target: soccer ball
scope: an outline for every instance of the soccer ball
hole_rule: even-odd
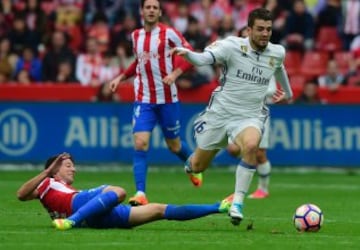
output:
[[[315,232],[319,231],[323,223],[324,219],[323,213],[319,207],[313,204],[303,204],[297,208],[293,217],[293,219],[294,225],[297,230],[301,232]]]

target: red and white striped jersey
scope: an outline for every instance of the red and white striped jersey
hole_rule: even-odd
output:
[[[131,75],[131,67],[136,66],[135,78],[134,83],[135,97],[136,101],[144,103],[160,104],[177,102],[178,98],[177,89],[175,84],[167,85],[162,82],[162,79],[169,74],[176,68],[180,68],[185,71],[192,67],[191,65],[182,58],[171,56],[170,53],[171,48],[178,47],[185,47],[192,50],[191,46],[178,31],[161,23],[159,23],[152,31],[146,32],[143,28],[135,30],[132,34],[133,49],[136,56],[136,61],[128,69],[126,75]]]
[[[39,198],[42,204],[47,210],[49,214],[52,219],[59,218],[66,218],[72,214],[72,209],[71,207],[73,195],[79,192],[79,191],[67,184],[59,180],[52,178],[47,178],[41,182],[37,188],[39,194]]]

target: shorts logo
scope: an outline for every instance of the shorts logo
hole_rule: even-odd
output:
[[[141,106],[139,105],[135,107],[134,110],[134,115],[135,117],[139,117],[140,113]]]
[[[23,110],[19,109],[9,109],[0,113],[0,152],[1,152],[10,156],[17,156],[22,155],[26,153],[31,150],[35,143],[37,136],[37,127],[35,122],[33,118],[30,114]]]

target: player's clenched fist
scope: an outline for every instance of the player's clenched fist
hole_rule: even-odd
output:
[[[126,80],[126,78],[124,74],[121,74],[109,82],[109,85],[112,92],[115,92],[117,89],[119,84],[124,80]]]

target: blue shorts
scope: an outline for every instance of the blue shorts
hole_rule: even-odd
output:
[[[89,201],[102,193],[103,189],[104,189],[109,185],[101,185],[101,186],[94,188],[86,190],[81,190],[75,197],[72,202],[72,213],[74,213],[81,207]]]
[[[127,229],[132,227],[129,223],[129,219],[131,207],[132,206],[128,205],[119,204],[107,213],[101,215],[95,216],[92,217],[86,220],[86,226],[93,228],[123,228]]]
[[[125,205],[119,204],[108,212],[104,214],[91,217],[85,220],[81,226],[87,227],[98,228],[131,228],[129,222],[129,218],[131,206],[129,205]],[[81,207],[89,201],[102,193],[103,189],[107,187],[107,185],[103,185],[96,188],[85,190],[80,191],[75,197],[72,202],[72,213],[74,213]]]
[[[160,104],[151,104],[135,102],[133,112],[133,133],[140,132],[151,132],[157,123],[159,124],[166,139],[174,139],[179,137],[180,131],[180,106],[179,102],[174,103]]]

